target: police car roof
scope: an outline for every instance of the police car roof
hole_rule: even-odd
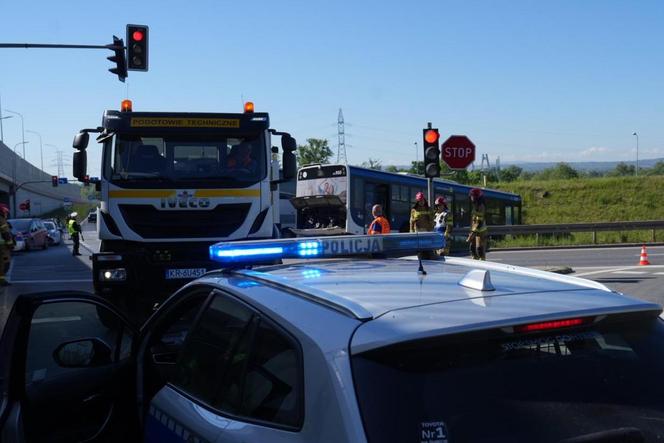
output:
[[[303,297],[366,323],[354,335],[352,349],[354,353],[400,342],[421,339],[427,337],[555,319],[639,311],[662,311],[658,305],[627,297],[612,291],[600,284],[592,281],[514,266],[456,258],[449,258],[445,261],[424,261],[425,276],[417,274],[417,261],[402,259],[361,260],[352,259],[309,261],[252,270],[233,271],[235,275],[243,277],[248,282],[269,285],[296,296]],[[468,272],[477,269],[489,270],[494,289],[489,291],[468,288],[459,284]]]

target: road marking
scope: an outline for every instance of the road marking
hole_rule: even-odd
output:
[[[653,274],[658,275],[664,275],[664,272],[656,272]]]
[[[22,283],[37,284],[42,284],[65,283],[77,283],[90,282],[93,280],[91,279],[83,279],[61,280],[12,280],[11,283],[16,284]]]
[[[641,269],[645,269],[639,265],[634,265],[632,266],[627,266],[621,267],[617,266],[611,267],[603,267],[595,271],[576,273],[573,275],[579,277],[583,276],[599,274],[606,273],[616,273],[620,271],[632,270]],[[590,269],[596,269],[599,267],[580,267],[575,269],[579,270]],[[652,265],[648,268],[664,268],[664,265]]]
[[[633,274],[638,275],[647,274],[647,272],[643,271],[631,271],[626,270],[622,271],[615,271],[611,273],[616,274]]]
[[[59,322],[80,321],[82,318],[79,316],[69,316],[65,317],[57,317],[35,318],[32,319],[31,324],[55,323]]]

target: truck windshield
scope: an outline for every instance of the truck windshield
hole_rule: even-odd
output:
[[[167,181],[183,186],[204,187],[202,181],[211,186],[247,186],[263,179],[266,174],[266,155],[262,135],[230,137],[198,138],[190,136],[177,136],[163,137],[118,135],[113,151],[107,162],[113,164],[109,172],[112,182],[140,182],[141,187],[151,182],[157,184]]]
[[[594,434],[606,437],[579,441],[659,441],[664,433],[664,325],[660,319],[650,319],[587,329],[494,339],[464,339],[462,335],[446,341],[373,351],[355,356],[352,366],[365,428],[371,442],[557,442]],[[644,438],[635,440],[621,439],[609,440],[608,436],[630,429]]]

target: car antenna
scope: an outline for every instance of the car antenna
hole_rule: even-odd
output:
[[[427,275],[427,272],[424,270],[422,260],[421,253],[417,253],[419,265],[418,270],[418,274],[423,275]]]

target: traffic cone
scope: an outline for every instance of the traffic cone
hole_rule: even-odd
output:
[[[641,250],[640,259],[639,265],[650,265],[647,254],[646,247],[647,246],[643,245]]]

